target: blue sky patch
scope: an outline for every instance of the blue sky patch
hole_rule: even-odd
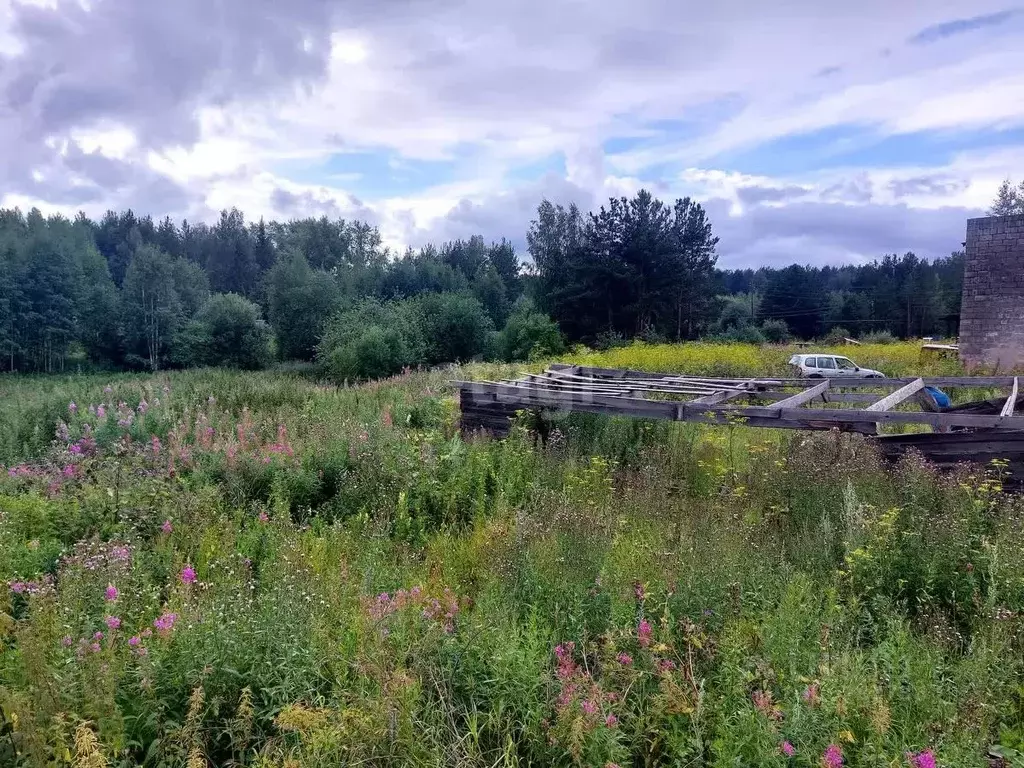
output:
[[[1018,14],[1017,10],[1010,9],[1000,12],[944,22],[927,27],[910,39],[913,44],[929,44],[956,35],[975,31],[980,29],[999,26]]]

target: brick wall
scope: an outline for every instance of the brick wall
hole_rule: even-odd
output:
[[[968,368],[981,366],[1003,370],[1024,365],[1024,215],[968,219],[967,223],[966,258],[960,325],[960,357]]]

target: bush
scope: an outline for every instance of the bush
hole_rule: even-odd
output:
[[[561,354],[565,351],[565,343],[557,324],[548,316],[537,311],[532,303],[526,299],[517,304],[505,327],[497,336],[498,353],[505,361],[515,361],[541,358]]]
[[[760,327],[760,331],[766,340],[771,343],[784,343],[789,341],[791,337],[788,326],[784,320],[778,319],[768,319],[763,322]]]
[[[311,270],[302,254],[294,253],[280,259],[268,275],[267,282],[269,317],[277,339],[279,356],[283,359],[312,360],[315,354],[316,347],[326,323],[337,306],[340,292],[333,277],[325,272]]]
[[[826,334],[824,341],[829,344],[840,344],[844,342],[844,339],[852,337],[850,331],[841,326],[835,326]]]
[[[891,344],[897,341],[896,337],[888,330],[867,332],[860,337],[860,341],[865,344]]]
[[[236,294],[216,294],[205,302],[192,320],[176,336],[173,344],[172,357],[175,362],[184,366],[218,365],[246,369],[256,369],[264,367],[270,360],[270,329],[263,320],[259,306]]]
[[[337,313],[329,320],[317,349],[317,359],[327,374],[338,380],[349,379],[380,378],[392,375],[423,360],[424,346],[420,320],[413,301],[380,302],[376,300],[365,300]]]
[[[419,316],[425,342],[425,361],[429,364],[469,360],[484,353],[493,325],[482,304],[474,297],[462,294],[426,294],[415,299],[414,304]]]

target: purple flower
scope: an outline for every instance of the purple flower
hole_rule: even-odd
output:
[[[173,530],[172,520],[166,519],[161,526],[161,531],[166,534],[170,534]]]
[[[792,757],[795,753],[795,749],[792,744],[788,741],[783,741],[780,747],[781,753],[787,757]]]
[[[182,571],[180,577],[183,584],[190,585],[194,583],[197,579],[195,570],[188,564]]]
[[[109,629],[114,630],[119,629],[121,625],[121,619],[116,616],[106,616],[105,622]]]
[[[132,636],[128,641],[129,645],[134,648],[140,645],[141,641],[140,637],[136,636]]]
[[[69,407],[69,412],[73,414],[76,414],[78,410],[78,407],[74,401],[71,401],[69,404],[68,409]]]
[[[97,416],[100,420],[106,418],[106,410],[103,404],[100,404],[97,409]]]
[[[11,592],[18,594],[23,594],[27,589],[27,585],[23,582],[18,581],[10,583],[9,587]]]
[[[822,760],[825,768],[841,768],[844,762],[842,752],[839,746],[835,744],[830,744],[823,754]]]
[[[82,448],[79,443],[75,443],[70,446],[69,450],[73,454],[78,455],[82,454]]]
[[[808,686],[805,690],[802,695],[803,700],[808,706],[815,707],[819,704],[820,700],[819,691],[819,687],[817,683],[815,683]]]
[[[108,601],[115,601],[118,599],[119,593],[118,589],[112,584],[109,584],[105,591],[105,599]]]
[[[927,749],[917,754],[908,753],[907,757],[910,763],[913,768],[938,768],[933,751],[931,749]]]
[[[73,639],[68,634],[61,639],[61,645],[66,648],[71,646],[73,643]]]
[[[111,550],[111,558],[118,561],[124,561],[130,559],[131,554],[129,546],[121,545],[115,545]]]
[[[265,511],[261,511],[258,516],[258,518],[261,523],[265,523],[269,521],[269,517]]]
[[[75,466],[71,464],[64,466],[62,473],[65,478],[73,478],[75,474]]]
[[[157,630],[165,633],[173,629],[173,627],[177,618],[177,614],[168,612],[155,619],[153,623]]]
[[[639,624],[637,633],[640,646],[646,648],[651,644],[652,629],[650,623],[644,618]]]
[[[606,716],[605,721],[606,727],[613,728],[618,725],[618,719],[615,715],[610,713]]]
[[[108,394],[112,393],[112,388],[110,385],[106,385],[104,389],[104,393]]]
[[[149,407],[148,403],[143,399],[139,404],[137,408],[138,412],[144,415],[148,411]]]
[[[103,632],[102,631],[98,631],[94,633],[93,638],[96,641],[102,640],[104,636]]]
[[[597,713],[598,709],[597,705],[593,702],[588,699],[581,702],[581,708],[586,715],[593,715]]]
[[[90,644],[89,648],[92,652],[96,653],[100,652],[101,648],[100,644],[98,642],[94,642]]]
[[[620,652],[617,657],[617,661],[621,664],[625,666],[631,665],[633,660],[631,656],[624,652]]]

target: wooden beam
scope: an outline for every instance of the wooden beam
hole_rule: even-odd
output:
[[[1004,417],[1013,416],[1014,410],[1018,395],[1018,378],[1014,376],[1011,392],[1002,408],[1000,415]]]
[[[812,400],[817,397],[823,395],[830,387],[830,381],[826,379],[820,383],[783,400],[766,407],[770,410],[780,410],[784,408],[788,408],[797,407]]]
[[[714,404],[727,401],[746,394],[752,394],[747,390],[721,390],[708,394],[690,401],[691,403]]]
[[[898,404],[909,398],[925,387],[924,379],[918,378],[878,401],[868,406],[865,410],[872,411],[886,411]]]

